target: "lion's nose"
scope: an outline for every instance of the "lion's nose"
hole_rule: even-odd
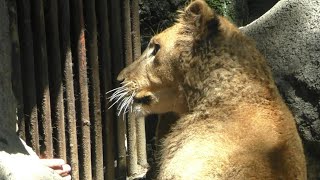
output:
[[[123,77],[125,77],[124,74],[125,73],[124,70],[122,70],[117,77],[117,81],[122,81],[120,82],[124,81],[125,78]]]
[[[125,68],[119,73],[118,77],[117,75],[117,80],[121,82],[128,78],[129,78],[130,74],[131,74],[130,71],[130,66],[129,66]]]
[[[131,64],[122,70],[119,74],[117,78],[118,81],[124,81],[125,79],[129,79],[135,76],[136,76],[137,72],[137,69],[142,69],[138,67],[141,66],[141,62],[143,62],[139,59],[135,61]]]

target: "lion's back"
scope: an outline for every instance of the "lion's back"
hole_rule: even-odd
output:
[[[209,114],[204,116],[200,113],[195,112],[181,118],[173,128],[171,132],[164,141],[163,146],[161,164],[161,171],[158,177],[160,179],[306,179],[305,159],[304,158],[302,145],[293,120],[288,109],[284,106],[280,104],[272,107],[255,107],[251,105],[243,105],[241,109],[235,110],[234,115],[228,117],[233,119],[228,119],[228,123],[219,121],[214,114]]]

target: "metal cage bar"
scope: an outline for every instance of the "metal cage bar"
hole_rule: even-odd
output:
[[[115,108],[109,108],[108,96],[106,92],[120,85],[116,80],[118,73],[141,54],[139,22],[139,5],[138,0],[127,0],[123,1],[103,0],[92,1],[88,0],[51,0],[45,1],[41,0],[27,1],[16,0],[9,3],[14,7],[16,2],[16,14],[10,15],[13,31],[11,35],[16,57],[13,61],[17,66],[14,73],[17,80],[14,89],[20,91],[20,110],[18,109],[20,134],[41,158],[63,158],[72,166],[72,179],[125,179],[129,176],[133,177],[141,172],[141,167],[147,168],[146,151],[144,125],[144,119],[137,119],[132,113],[128,116],[118,116]],[[14,36],[16,31],[19,36]]]

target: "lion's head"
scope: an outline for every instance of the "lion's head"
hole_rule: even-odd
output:
[[[185,81],[185,75],[194,64],[193,57],[196,56],[198,51],[206,51],[206,45],[211,43],[220,36],[222,30],[220,26],[220,22],[223,18],[215,14],[213,10],[202,0],[194,0],[181,12],[177,22],[172,26],[151,38],[148,46],[140,57],[127,67],[121,71],[117,79],[122,86],[114,90],[111,99],[119,103],[118,110],[125,112],[133,106],[135,110],[139,110],[146,113],[158,113],[173,112],[182,113],[188,111],[188,105],[186,100],[186,96],[182,89],[182,85]]]

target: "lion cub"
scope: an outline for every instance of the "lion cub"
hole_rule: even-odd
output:
[[[232,24],[209,8],[203,0],[194,0],[180,14],[176,24],[152,38],[148,46],[140,58],[121,72],[117,78],[122,82],[122,86],[114,93],[112,98],[120,102],[119,109],[125,112],[132,107],[135,113],[157,113],[176,112],[180,117],[162,142],[157,179],[238,179],[242,180],[253,179],[266,179],[301,180],[306,179],[306,166],[302,144],[297,131],[293,117],[280,96],[274,82],[270,71],[264,58],[257,50],[254,43],[244,35]]]

